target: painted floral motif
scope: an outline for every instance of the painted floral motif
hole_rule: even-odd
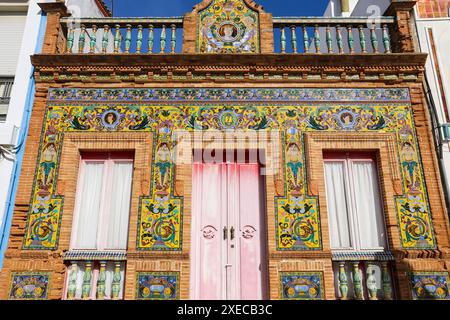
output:
[[[450,279],[448,273],[432,272],[424,272],[422,273],[415,273],[411,274],[412,293],[414,300],[450,300]]]
[[[243,0],[214,0],[207,8],[199,13],[199,24],[198,47],[199,52],[204,53],[255,53],[259,52],[259,18],[258,13],[247,7]]]
[[[273,88],[236,88],[225,89],[205,88],[191,89],[187,88],[171,89],[160,88],[152,89],[144,89],[140,88],[132,89],[79,89],[57,88],[50,90],[48,100],[53,102],[58,101],[62,102],[77,101],[106,102],[159,102],[163,101],[172,102],[224,102],[250,101],[259,102],[263,101],[294,102],[380,102],[401,102],[410,103],[410,97],[409,90],[400,88],[372,89],[346,88],[338,89],[296,88],[283,89]]]
[[[320,272],[297,272],[295,273],[281,273],[281,298],[287,300],[319,300],[324,299],[323,292],[323,274]]]
[[[48,294],[49,274],[39,273],[13,273],[11,281],[9,297],[10,300],[43,300],[47,299]]]
[[[182,249],[183,198],[174,196],[174,131],[180,129],[188,131],[233,130],[281,131],[283,139],[283,167],[286,197],[275,198],[277,249],[290,251],[309,250],[321,250],[322,244],[318,198],[308,196],[306,181],[303,133],[308,131],[351,132],[391,132],[396,133],[399,159],[402,171],[404,195],[394,199],[397,208],[402,247],[409,249],[435,249],[435,241],[426,189],[410,105],[402,102],[371,103],[375,96],[388,101],[409,97],[408,91],[400,89],[363,91],[357,88],[353,94],[348,91],[345,99],[338,103],[298,103],[296,99],[305,92],[298,91],[290,97],[294,101],[282,103],[278,101],[276,96],[265,95],[264,90],[249,91],[238,89],[190,90],[189,100],[179,103],[163,101],[182,96],[179,89],[159,89],[158,96],[164,93],[165,97],[157,104],[139,101],[122,103],[96,103],[109,95],[124,98],[131,90],[118,91],[114,89],[96,90],[55,89],[50,92],[50,100],[43,132],[31,209],[29,215],[23,249],[57,249],[63,203],[63,199],[54,195],[62,142],[64,132],[90,132],[105,131],[126,132],[145,131],[154,132],[150,197],[141,198],[140,205],[137,249],[160,251],[166,250],[177,251]],[[248,104],[242,102],[228,103],[226,97],[233,96],[246,101],[245,93],[263,97],[260,102]],[[195,97],[207,94],[211,98],[213,90],[215,97],[223,97],[222,103],[192,102]],[[311,89],[308,99],[313,99],[320,92],[335,99],[342,94],[341,89],[336,89],[337,93],[328,91]],[[367,97],[368,102],[355,105],[349,101],[355,94],[359,97]],[[114,129],[104,123],[107,114],[114,114],[118,118],[110,119],[115,125]],[[148,94],[148,89],[142,89],[141,96]],[[132,96],[139,96],[136,88]],[[267,94],[275,92],[268,89]]]
[[[179,299],[179,273],[138,273],[137,278],[137,299],[148,300],[172,300]]]

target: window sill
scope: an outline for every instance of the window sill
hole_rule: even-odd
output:
[[[390,251],[342,251],[340,252],[332,252],[332,260],[335,261],[392,261],[396,259]]]
[[[112,261],[127,261],[127,255],[126,250],[120,250],[112,251],[114,250],[106,251],[84,250],[71,250],[73,251],[66,252],[62,258],[66,261],[72,260],[79,261],[99,261],[103,260]]]

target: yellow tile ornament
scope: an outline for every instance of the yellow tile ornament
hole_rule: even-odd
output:
[[[398,160],[401,164],[404,195],[387,201],[395,201],[402,247],[406,249],[432,249],[436,246],[425,182],[413,120],[409,94],[407,89],[214,89],[54,89],[50,90],[42,135],[34,185],[23,248],[29,250],[57,249],[64,199],[55,195],[55,191],[62,144],[65,132],[128,132],[146,131],[156,133],[153,147],[150,197],[140,198],[137,248],[141,250],[162,251],[180,251],[182,247],[183,217],[183,198],[174,195],[174,131],[182,129],[188,132],[204,132],[209,130],[278,131],[282,133],[283,147],[283,173],[285,177],[285,197],[275,198],[276,236],[277,250],[286,251],[321,250],[322,244],[319,205],[317,198],[308,196],[306,178],[303,136],[304,132],[391,132],[396,134]]]

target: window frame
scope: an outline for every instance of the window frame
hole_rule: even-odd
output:
[[[73,214],[73,216],[70,243],[70,251],[86,251],[99,252],[106,251],[123,252],[127,250],[128,246],[128,240],[125,249],[112,249],[102,245],[106,243],[107,232],[101,228],[106,220],[107,206],[106,204],[111,197],[112,180],[114,172],[113,168],[115,163],[131,163],[132,167],[132,174],[130,198],[130,203],[128,217],[127,240],[129,235],[129,225],[130,221],[134,171],[134,164],[135,160],[134,156],[134,152],[129,151],[107,152],[99,152],[91,151],[89,152],[81,152],[79,162],[79,168],[75,198],[75,204]],[[78,224],[81,199],[81,189],[85,178],[84,169],[87,163],[103,163],[102,191],[101,195],[100,206],[99,219],[97,231],[96,248],[85,248],[81,249],[74,246],[75,237],[74,236],[76,230],[78,230]]]
[[[344,175],[345,194],[348,217],[351,247],[347,248],[340,247],[333,247],[330,239],[330,247],[332,251],[347,252],[385,252],[389,250],[388,236],[386,230],[386,217],[383,194],[381,187],[379,170],[376,155],[368,152],[341,152],[325,151],[323,155],[324,166],[324,170],[326,163],[344,163]],[[374,170],[374,177],[377,182],[379,202],[381,217],[378,217],[382,223],[381,229],[384,236],[378,235],[379,239],[384,242],[384,246],[378,247],[367,248],[362,245],[363,241],[362,235],[360,227],[356,199],[354,175],[353,167],[355,163],[371,163]],[[331,225],[329,225],[329,231],[331,234]],[[326,188],[326,180],[325,185]]]

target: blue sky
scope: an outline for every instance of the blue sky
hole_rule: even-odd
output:
[[[114,15],[123,17],[172,16],[181,16],[192,10],[193,6],[202,0],[114,0]],[[327,0],[256,0],[257,3],[263,6],[266,12],[270,12],[275,16],[322,16],[329,1]],[[105,0],[111,9],[111,0]]]

